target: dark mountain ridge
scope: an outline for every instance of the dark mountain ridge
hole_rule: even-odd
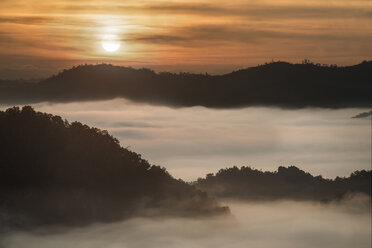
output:
[[[194,183],[199,189],[204,191],[213,196],[221,198],[230,198],[242,200],[276,200],[281,199],[304,200],[311,200],[327,202],[341,199],[349,194],[364,194],[371,197],[371,191],[372,171],[363,170],[354,172],[348,177],[337,177],[334,179],[326,179],[321,176],[314,176],[294,166],[285,167],[281,166],[274,172],[257,170],[250,167],[244,167],[239,168],[235,166],[233,167],[219,170],[216,174],[210,173],[204,178],[200,178]]]
[[[160,214],[183,216],[201,216],[228,212],[227,208],[219,206],[213,199],[194,187],[180,180],[174,179],[165,169],[159,166],[151,165],[138,154],[120,146],[118,140],[114,138],[105,131],[89,127],[78,122],[69,123],[60,117],[34,111],[31,107],[26,106],[21,109],[15,107],[0,112],[0,227],[11,225],[22,227],[50,224],[62,224],[66,225],[85,224],[93,222],[115,221],[133,216],[145,215],[148,210],[156,211]]]
[[[365,61],[357,65],[341,67],[314,64],[307,61],[302,64],[292,64],[284,62],[275,62],[229,73],[224,75],[217,75],[182,73],[156,73],[148,69],[136,69],[105,64],[93,65],[81,65],[62,72],[38,83],[25,85],[14,83],[12,87],[6,82],[0,83],[0,103],[21,103],[45,101],[60,102],[110,99],[121,97],[135,101],[166,105],[177,107],[202,106],[216,108],[229,108],[251,106],[272,106],[290,108],[317,107],[330,108],[357,107],[372,107],[372,99],[369,93],[372,89],[372,61]]]

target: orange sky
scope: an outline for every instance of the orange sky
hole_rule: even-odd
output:
[[[220,73],[239,68],[255,65],[273,60],[282,60],[300,63],[305,57],[315,62],[348,65],[372,59],[372,0],[270,0],[198,1],[194,0],[180,1],[148,1],[130,0],[126,1],[94,0],[56,0],[52,1],[20,0],[1,0],[0,17],[0,78],[45,76],[80,63],[106,62],[137,67],[145,66],[158,70],[176,71],[180,70],[187,71]],[[101,47],[102,38],[108,35],[115,36],[120,45],[119,51],[112,53],[106,51]]]

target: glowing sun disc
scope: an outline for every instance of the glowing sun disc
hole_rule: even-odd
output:
[[[120,43],[115,41],[105,41],[105,40],[101,42],[103,49],[108,52],[113,52],[117,51],[120,47]]]

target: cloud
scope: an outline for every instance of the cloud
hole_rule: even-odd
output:
[[[79,1],[62,7],[63,11],[74,12],[106,13],[108,12],[118,14],[133,15],[151,15],[155,16],[164,15],[188,15],[237,18],[262,19],[290,19],[294,18],[299,19],[306,19],[321,18],[325,19],[334,18],[370,18],[371,8],[362,4],[352,6],[344,4],[340,4],[337,6],[323,3],[303,4],[297,2],[294,4],[289,3],[285,4],[265,3],[260,2],[256,3],[239,2],[235,3],[225,3],[217,2],[213,4],[209,3],[199,3],[195,2],[191,3],[181,2],[177,3],[168,1],[157,3],[134,4],[130,2],[125,4],[121,3],[103,4],[98,3],[94,4]]]
[[[294,18],[298,19],[317,18],[370,18],[371,9],[367,7],[333,6],[329,5],[322,6],[320,5],[316,6],[296,4],[297,5],[277,5],[273,4],[269,5],[261,4],[226,4],[220,5],[214,4],[182,3],[177,4],[171,3],[164,3],[160,4],[151,4],[140,7],[123,6],[123,9],[148,11],[155,14],[161,14],[165,13],[170,14],[207,15],[216,16],[245,17],[253,19],[289,19]]]
[[[229,202],[234,217],[192,219],[182,218],[134,218],[126,221],[109,224],[96,224],[85,228],[61,229],[56,228],[36,230],[32,232],[24,232],[20,231],[10,232],[1,236],[0,246],[8,248],[23,247],[26,243],[28,248],[57,248],[72,247],[81,248],[85,247],[94,248],[124,248],[128,247],[135,248],[151,247],[174,248],[189,247],[187,248],[206,247],[224,248],[229,247],[239,248],[254,247],[264,248],[275,247],[298,248],[326,247],[333,248],[345,248],[352,247],[369,248],[371,244],[370,234],[371,230],[370,221],[371,215],[369,209],[364,206],[370,206],[367,200],[360,204],[352,200],[339,204],[331,204],[325,205],[308,202],[294,202],[290,201],[278,202],[254,203]]]
[[[115,137],[121,138],[125,140],[130,139],[148,139],[150,138],[149,135],[142,131],[136,130],[126,129],[128,130],[116,130],[112,131],[112,135]]]
[[[339,33],[329,32],[326,30],[284,30],[276,28],[267,28],[248,25],[215,24],[203,25],[194,25],[179,27],[170,27],[165,33],[129,33],[121,40],[130,42],[153,43],[167,45],[188,47],[218,45],[226,45],[235,42],[250,44],[258,44],[263,41],[270,42],[275,40],[277,42],[290,40],[295,41],[298,43],[307,43],[311,42],[316,43],[328,43],[341,40],[353,42],[356,38],[360,42],[369,42],[372,38],[372,33],[357,34],[357,36],[351,36],[347,33]]]
[[[148,122],[144,122],[126,121],[119,121],[121,122],[107,123],[112,127],[127,127],[144,128],[159,128],[162,126],[152,124]]]
[[[41,103],[33,105],[36,110],[55,114],[72,121],[79,121],[99,128],[108,130],[112,135],[114,131],[127,130],[134,130],[138,133],[123,133],[123,136],[117,137],[123,147],[131,146],[131,150],[138,152],[151,163],[165,166],[175,177],[191,181],[210,172],[216,172],[221,168],[233,166],[249,166],[266,170],[276,170],[279,165],[295,165],[314,175],[322,175],[327,178],[333,178],[337,176],[348,176],[353,171],[363,169],[370,169],[370,123],[349,118],[356,112],[365,112],[369,109],[307,109],[289,110],[274,108],[256,107],[233,109],[210,109],[202,107],[182,108],[175,108],[134,103],[121,99],[114,100],[102,101],[59,103]],[[115,123],[133,124],[146,123],[163,128],[143,127],[116,127]],[[132,135],[132,139],[127,139],[125,135]]]
[[[372,111],[368,111],[370,112],[363,112],[356,115],[351,118],[358,118],[356,119],[362,118],[366,118],[372,115]]]
[[[7,23],[17,24],[28,25],[40,25],[52,22],[56,18],[49,16],[23,16],[17,17],[13,16],[3,17],[0,17],[0,24]]]
[[[49,39],[45,39],[45,35],[39,34],[34,34],[26,39],[25,40],[24,35],[21,30],[19,31],[0,31],[0,46],[6,47],[9,49],[15,51],[13,52],[22,56],[29,54],[30,50],[34,49],[40,51],[48,51],[53,55],[48,57],[53,58],[56,54],[58,58],[58,53],[63,52],[80,52],[84,50],[84,48],[65,44],[61,41],[61,37],[55,36]]]

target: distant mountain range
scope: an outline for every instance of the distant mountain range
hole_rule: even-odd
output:
[[[271,106],[287,108],[320,107],[325,108],[372,107],[372,61],[365,61],[357,65],[341,67],[315,64],[307,62],[302,64],[292,64],[284,62],[275,62],[245,69],[222,75],[217,75],[182,73],[157,73],[148,69],[136,69],[105,64],[93,65],[81,65],[68,70],[64,70],[57,75],[36,83],[19,81],[0,81],[0,103],[17,104],[33,103],[42,101],[61,102],[113,99],[119,97],[141,102],[179,107],[200,106],[215,108],[230,108],[250,106]]]

